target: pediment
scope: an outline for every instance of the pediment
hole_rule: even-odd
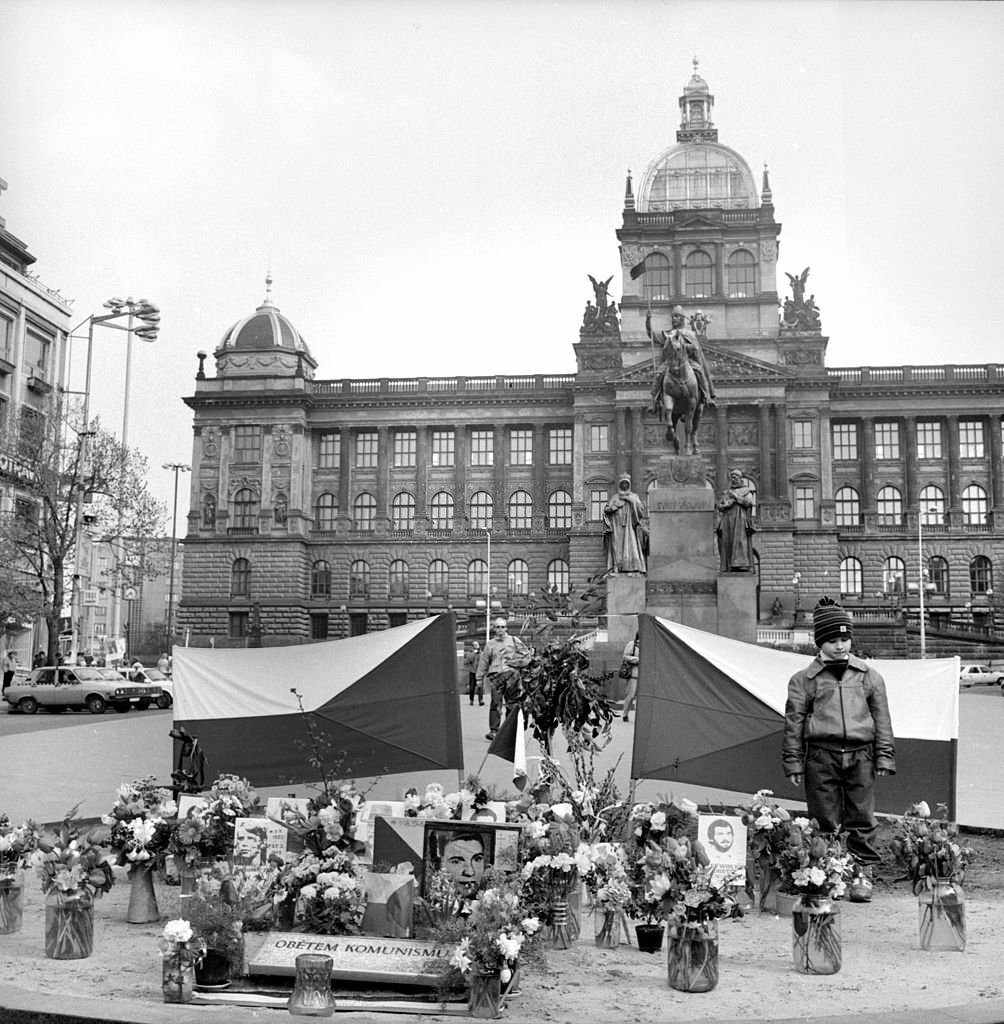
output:
[[[705,342],[702,347],[716,387],[723,383],[740,384],[775,382],[782,383],[795,379],[796,374],[786,368],[723,348],[711,342]],[[628,387],[643,384],[650,386],[652,378],[652,365],[650,360],[644,360],[609,381],[610,384]]]

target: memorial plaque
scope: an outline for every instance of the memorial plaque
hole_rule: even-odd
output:
[[[264,933],[246,935],[247,973],[254,975],[295,975],[295,960],[298,955],[312,953],[330,956],[333,962],[332,977],[337,979],[401,985],[434,986],[438,984],[454,950],[453,945],[413,939],[384,938],[360,935],[327,935],[271,931]]]

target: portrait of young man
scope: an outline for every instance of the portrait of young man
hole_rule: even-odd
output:
[[[426,893],[432,877],[439,871],[452,879],[459,892],[466,896],[473,896],[479,888],[486,869],[494,864],[495,842],[495,832],[491,826],[484,826],[474,822],[431,822],[426,825],[425,837],[423,883]]]

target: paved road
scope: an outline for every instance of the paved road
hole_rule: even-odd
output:
[[[0,713],[0,809],[18,821],[30,816],[42,821],[54,821],[79,801],[83,816],[98,817],[112,805],[115,789],[123,781],[151,774],[167,783],[171,768],[171,711],[149,711],[95,716],[84,713],[27,716]],[[997,688],[977,687],[960,694],[960,719],[958,817],[962,824],[1004,829],[1004,700]],[[511,765],[493,756],[483,762],[486,749],[487,708],[469,707],[465,696],[460,702],[467,773],[480,770],[482,782],[512,793]],[[597,762],[598,775],[616,764],[616,778],[623,794],[628,790],[633,726],[616,719],[612,742]],[[699,801],[733,803],[742,795],[696,786],[647,781],[638,785],[637,798],[646,800],[661,795],[686,796]],[[459,787],[460,773],[419,773],[404,780],[392,777],[376,780],[369,792],[373,798],[401,799],[404,781],[422,786],[431,781],[441,782],[448,791]],[[289,793],[291,786],[262,791],[264,795]],[[540,754],[535,742],[529,742],[529,755]],[[212,770],[212,751],[208,751],[210,774]]]

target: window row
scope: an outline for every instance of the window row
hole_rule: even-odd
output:
[[[902,459],[901,423],[897,421],[875,421],[873,425],[874,433],[874,458],[880,461]],[[958,457],[965,459],[981,459],[986,456],[985,421],[960,419],[958,423]],[[916,458],[921,459],[943,459],[946,447],[943,440],[944,424],[940,421],[921,421],[916,422]],[[859,424],[851,422],[831,423],[832,455],[834,460],[842,461],[857,460],[859,456]],[[793,421],[793,447],[811,447],[811,421]],[[1004,438],[1004,421],[1000,427]]]
[[[506,508],[510,529],[531,529],[534,509],[532,496],[526,490],[517,490],[510,495]],[[417,509],[415,497],[410,492],[402,491],[395,495],[390,504],[390,525],[393,530],[408,531],[414,528]],[[453,530],[456,502],[449,492],[439,491],[430,498],[428,510],[431,528],[438,530]],[[547,502],[547,527],[566,529],[572,526],[572,497],[566,490],[556,490],[549,495]],[[377,514],[377,501],[374,495],[363,491],[353,499],[350,513],[352,529],[372,532]],[[493,496],[487,492],[480,491],[471,496],[468,508],[471,528],[492,529],[495,512]],[[337,496],[331,493],[320,494],[314,509],[314,530],[331,531],[335,529],[338,512]]]
[[[393,560],[388,567],[388,596],[392,598],[424,597],[428,599],[450,597],[450,569],[447,561],[436,559],[423,568],[415,569],[403,560]],[[506,569],[506,593],[509,598],[524,597],[530,593],[530,576],[527,561],[518,558],[510,560]],[[481,559],[473,559],[466,565],[466,595],[468,599],[485,598],[489,587],[488,563]],[[370,564],[364,560],[354,560],[349,567],[348,588],[350,598],[370,598],[372,586],[372,572]],[[252,591],[252,569],[249,559],[240,558],[231,563],[230,596],[236,598],[250,598]],[[316,599],[330,598],[332,594],[332,570],[327,560],[318,560],[311,565],[310,596]],[[570,586],[569,565],[564,559],[554,559],[547,565],[546,586],[555,594],[568,594]]]
[[[961,500],[964,525],[983,525],[988,523],[990,507],[987,491],[978,484],[971,484],[962,491]],[[922,488],[919,497],[920,519],[922,526],[939,525],[945,523],[948,507],[944,491],[936,485],[931,484]],[[876,507],[879,525],[902,525],[904,520],[904,503],[901,491],[895,486],[887,485],[879,489],[876,495]],[[836,525],[841,526],[856,526],[861,524],[861,505],[859,493],[853,486],[841,486],[834,494]]]
[[[418,454],[418,432],[414,429],[390,430],[390,455],[393,468],[416,468]],[[548,465],[572,465],[573,432],[571,427],[559,427],[546,430],[546,460]],[[430,436],[429,463],[435,467],[448,467],[456,465],[456,433],[453,428],[431,430]],[[513,465],[532,465],[534,461],[534,429],[516,427],[507,429],[508,447],[508,464]],[[379,464],[379,432],[363,430],[351,434],[354,444],[352,461],[355,468],[376,468]],[[471,466],[494,466],[496,456],[496,430],[488,429],[471,429],[469,458]],[[342,431],[318,433],[316,441],[317,465],[323,469],[339,469],[341,458]],[[590,428],[590,449],[596,453],[610,450],[606,424]]]
[[[715,295],[715,277],[713,256],[702,250],[695,250],[682,261],[682,292],[689,298],[703,298]],[[729,298],[747,298],[756,296],[756,261],[752,252],[746,249],[738,249],[730,255],[725,265],[725,283],[726,293]],[[656,252],[648,255],[644,260],[643,297],[651,301],[672,299],[675,291],[672,279],[672,266],[670,260],[665,254]]]
[[[908,588],[905,561],[897,556],[889,556],[884,561],[882,573],[882,594],[888,596],[905,596],[909,589],[916,589],[916,583]],[[948,560],[940,556],[932,556],[927,561],[924,571],[925,593],[947,598],[950,593],[950,573]],[[977,595],[990,595],[993,590],[993,567],[989,558],[981,555],[973,558],[968,567],[970,593]],[[843,596],[864,596],[862,562],[857,557],[847,557],[840,562],[840,588]]]

